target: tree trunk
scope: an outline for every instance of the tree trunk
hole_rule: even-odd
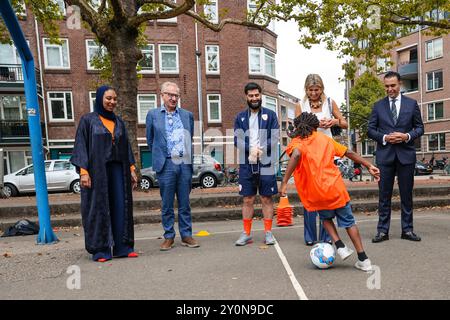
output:
[[[112,81],[112,85],[116,90],[118,97],[118,101],[117,114],[122,117],[126,125],[128,132],[129,139],[136,162],[136,166],[138,175],[140,170],[141,164],[138,151],[137,136],[137,93],[138,83],[136,67],[139,60],[142,56],[142,52],[138,49],[137,42],[138,30],[128,30],[124,27],[120,27],[115,30],[111,30],[111,37],[108,42],[107,48],[111,54]]]

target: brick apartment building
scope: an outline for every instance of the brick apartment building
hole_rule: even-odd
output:
[[[389,70],[397,71],[403,79],[402,94],[416,100],[419,104],[425,129],[425,133],[421,138],[416,140],[417,160],[429,161],[433,154],[436,160],[450,156],[450,35],[436,36],[425,35],[423,28],[416,28],[406,35],[399,38],[400,44],[390,51],[390,60],[394,65],[386,66],[386,59],[377,59],[377,67],[384,69],[378,76],[382,80],[385,72]],[[364,156],[371,157],[377,145],[373,140],[357,142],[357,148]],[[360,75],[366,70],[361,64],[358,71]]]
[[[149,22],[145,32],[149,43],[143,49],[144,58],[140,62],[142,78],[139,82],[137,102],[139,152],[143,167],[151,166],[151,155],[147,149],[145,135],[145,117],[149,109],[158,107],[160,103],[160,85],[167,80],[177,83],[181,90],[181,106],[193,112],[195,121],[199,120],[198,88],[196,58],[196,38],[200,55],[202,109],[205,150],[223,164],[228,153],[234,152],[232,130],[236,114],[247,107],[243,88],[248,81],[258,82],[263,87],[263,105],[279,113],[278,82],[275,71],[275,57],[277,50],[277,37],[273,26],[263,31],[247,27],[228,25],[218,34],[198,24],[197,32],[192,18],[185,16]],[[77,124],[82,115],[92,110],[95,97],[94,82],[100,73],[90,65],[90,59],[99,49],[93,34],[84,29],[76,30],[67,29],[65,20],[60,23],[60,45],[50,43],[41,26],[36,23],[31,11],[27,10],[25,15],[20,17],[20,24],[34,56],[37,76],[44,147],[47,159],[67,158],[71,156]],[[0,47],[0,146],[4,151],[5,173],[13,172],[32,162],[25,106],[25,98],[21,63],[14,46],[3,43]],[[216,0],[207,9],[213,20],[219,21],[219,11],[226,6],[228,16],[244,18],[247,10],[255,9],[253,0]],[[200,151],[200,126],[197,122],[194,140],[194,144]],[[61,10],[66,14],[63,0],[54,0],[60,4]],[[205,9],[199,6],[198,11]]]

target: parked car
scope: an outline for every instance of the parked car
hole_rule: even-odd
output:
[[[48,191],[70,191],[76,193],[80,193],[80,180],[75,168],[68,160],[49,160],[45,162],[45,171]],[[34,169],[32,164],[13,173],[4,176],[4,186],[3,191],[7,197],[16,196],[22,193],[28,193],[35,192]]]
[[[415,175],[424,174],[431,174],[433,173],[433,169],[431,165],[430,164],[419,161],[416,161],[415,168]]]
[[[224,178],[224,174],[222,170],[222,167],[219,162],[212,157],[207,155],[194,155],[193,168],[192,185],[199,185],[204,188],[210,188],[217,187],[218,184],[221,184]],[[151,167],[141,169],[141,180],[140,185],[142,190],[147,190],[153,187],[158,187],[158,182],[156,177],[156,173]]]

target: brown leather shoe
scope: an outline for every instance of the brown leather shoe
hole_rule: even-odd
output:
[[[174,244],[174,239],[172,238],[173,239],[168,238],[170,239],[165,239],[161,245],[160,246],[160,250],[163,251],[167,251],[173,248]]]
[[[196,248],[200,246],[196,240],[191,237],[184,237],[186,238],[182,238],[182,240],[181,245],[186,246],[190,248]]]

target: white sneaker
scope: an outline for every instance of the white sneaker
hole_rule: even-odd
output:
[[[348,257],[352,255],[354,251],[350,249],[346,246],[345,247],[337,249],[337,252],[342,260],[346,260]]]
[[[252,237],[248,235],[244,232],[240,235],[240,236],[238,240],[235,243],[236,246],[245,246],[247,244],[252,242]]]
[[[355,268],[359,269],[366,272],[372,271],[372,265],[370,260],[368,259],[366,259],[363,261],[358,260],[355,264]]]

